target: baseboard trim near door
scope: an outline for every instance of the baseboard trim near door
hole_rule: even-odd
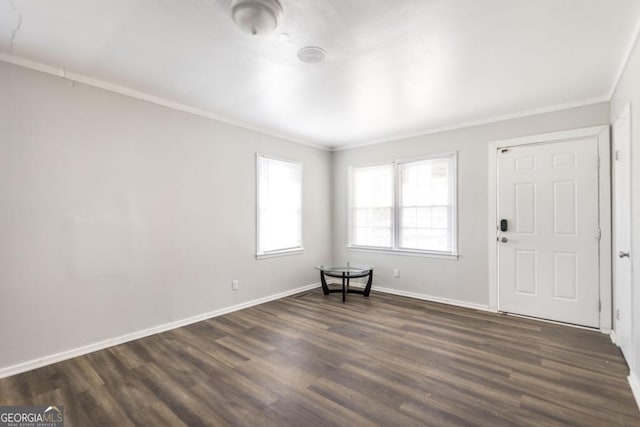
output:
[[[628,377],[628,381],[630,385],[632,392],[639,409],[640,409],[640,382],[638,378],[634,372],[630,372],[630,374]]]
[[[384,287],[379,287],[374,285],[371,290],[375,291],[422,300],[466,308],[496,313],[496,311],[491,309],[486,305],[440,297],[424,294]]]
[[[313,289],[318,288],[321,283],[314,283],[312,284],[253,300],[190,317],[167,323],[84,346],[71,349],[65,351],[6,367],[0,369],[0,378],[4,378],[83,355],[128,342],[171,330],[201,321],[244,309]]]

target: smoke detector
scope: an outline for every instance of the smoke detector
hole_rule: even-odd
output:
[[[324,60],[326,56],[326,51],[320,47],[312,46],[308,46],[300,49],[297,54],[298,58],[303,62],[312,63],[316,63],[320,62]]]
[[[242,31],[251,35],[255,35],[260,36],[268,34],[276,28],[282,18],[283,10],[279,0],[232,0],[230,4],[230,11],[234,22]]]

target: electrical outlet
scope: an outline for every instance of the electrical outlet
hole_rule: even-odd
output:
[[[621,319],[621,314],[619,309],[617,309],[616,312],[616,319],[619,320]]]
[[[400,276],[400,270],[398,268],[394,268],[394,276],[395,278],[399,278]]]
[[[238,290],[238,280],[232,280],[232,290],[234,291]]]

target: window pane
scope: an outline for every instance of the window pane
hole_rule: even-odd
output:
[[[425,249],[432,249],[433,243],[431,237],[431,230],[427,229],[417,229],[415,233],[416,235],[416,248]]]
[[[406,248],[418,248],[417,237],[417,228],[406,228],[401,230],[401,237],[400,246]]]
[[[417,227],[422,228],[430,228],[432,225],[432,216],[433,208],[427,207],[421,207],[419,208],[415,208],[417,212]]]
[[[352,244],[361,246],[392,247],[393,211],[393,164],[379,166],[356,168],[352,170]]]
[[[449,207],[431,207],[432,213],[432,227],[437,228],[448,229],[449,215]]]
[[[399,228],[399,247],[409,249],[441,251],[451,251],[453,231],[450,223],[451,203],[451,185],[452,157],[448,155],[443,157],[399,164],[400,191],[399,198],[401,216]]]
[[[354,207],[391,207],[393,203],[393,169],[392,165],[383,165],[374,167],[358,168],[353,170],[353,193],[354,197],[353,204]]]
[[[354,209],[354,213],[353,228],[354,232],[352,238],[354,244],[364,246],[376,246],[391,247],[392,213],[392,208],[374,208],[372,209]]]
[[[451,249],[449,238],[449,234],[446,230],[436,229],[432,229],[431,232],[431,245],[438,250],[447,251]]]
[[[371,224],[376,227],[383,228],[391,228],[391,208],[378,208],[370,210],[371,214]]]
[[[302,247],[302,199],[301,195],[302,179],[302,164],[259,156],[257,165],[258,173],[258,254],[262,253]]]
[[[401,181],[401,192],[400,197],[402,206],[449,205],[449,190],[450,156],[445,158],[430,159],[408,163],[403,163],[399,165]]]
[[[417,225],[417,209],[415,208],[409,207],[411,208],[402,208],[401,212],[402,222],[403,226],[408,227],[416,227]]]
[[[371,227],[356,227],[354,230],[354,235],[353,237],[354,241],[358,241],[358,245],[363,246],[382,247],[386,247],[390,246],[391,238],[391,231],[389,228]]]

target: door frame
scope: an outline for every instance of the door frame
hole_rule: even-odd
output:
[[[616,316],[616,310],[619,309],[620,298],[616,275],[617,271],[615,262],[617,249],[617,231],[615,228],[618,219],[616,215],[618,207],[616,196],[616,174],[617,160],[612,158],[612,268],[612,286],[614,291],[612,309],[612,318]],[[628,148],[629,162],[629,197],[632,198],[632,160],[631,156],[632,152],[632,130],[631,103],[627,102],[618,115],[612,122],[611,134],[612,140],[612,154],[617,156],[616,145],[616,134],[615,129],[620,120],[627,118],[629,122],[629,144]],[[629,257],[630,269],[629,299],[631,307],[628,314],[629,318],[629,341],[627,350],[628,354],[622,352],[629,365],[633,359],[633,321],[634,317],[632,304],[633,300],[633,280],[634,274],[633,263],[633,259]],[[618,324],[614,318],[612,327],[611,336],[612,341],[622,349],[618,340]],[[630,211],[629,222],[629,232],[632,237],[633,223],[633,215]],[[630,238],[628,250],[633,254],[633,238]],[[631,198],[629,205],[631,210]]]
[[[597,137],[599,158],[598,180],[599,184],[599,225],[600,229],[599,252],[599,272],[600,314],[600,331],[604,333],[610,333],[612,326],[612,236],[611,213],[612,205],[611,190],[610,129],[609,125],[603,125],[515,138],[496,140],[488,144],[488,192],[489,196],[488,227],[489,293],[489,309],[493,311],[499,311],[498,254],[497,229],[498,217],[498,188],[497,157],[498,149],[515,146],[558,141],[589,137]]]

